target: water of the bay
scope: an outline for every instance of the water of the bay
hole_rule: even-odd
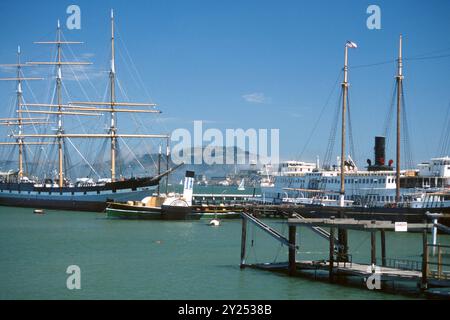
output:
[[[32,209],[0,207],[0,299],[403,299],[403,296],[393,295],[356,288],[347,287],[250,269],[239,270],[241,231],[241,220],[223,221],[220,227],[210,227],[207,220],[179,222],[110,220],[102,213],[69,212],[47,210],[45,215],[34,214]],[[287,248],[282,247],[266,234],[249,226],[248,235],[248,262],[287,261]],[[418,233],[387,233],[388,256],[420,261],[422,238]],[[300,247],[297,259],[323,259],[327,258],[328,242],[305,228],[300,228],[297,235]],[[368,260],[370,256],[370,233],[352,232],[349,237],[350,249],[354,260]],[[81,270],[81,290],[69,290],[66,286],[67,277],[66,270],[69,265],[78,265]],[[281,221],[269,220],[271,225],[286,234],[287,228]],[[440,236],[439,242],[450,244],[450,237]]]

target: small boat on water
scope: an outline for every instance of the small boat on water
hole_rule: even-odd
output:
[[[216,219],[212,219],[214,220],[211,220],[209,224],[210,226],[214,226],[215,227],[220,226],[220,220]]]
[[[186,171],[184,186],[184,191],[182,196],[176,195],[161,195],[149,196],[139,201],[129,201],[125,203],[119,202],[109,202],[106,209],[107,218],[131,219],[142,220],[200,220],[201,214],[197,213],[192,210],[192,192],[194,177],[194,172],[190,171]]]

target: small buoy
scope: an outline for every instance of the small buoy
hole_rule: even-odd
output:
[[[209,225],[214,226],[218,226],[220,225],[220,221],[218,219],[214,219],[210,221]]]
[[[35,209],[34,212],[36,214],[44,214],[44,210],[42,209]]]

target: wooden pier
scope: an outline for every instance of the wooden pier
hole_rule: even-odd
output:
[[[243,211],[242,213],[241,269],[249,267],[263,270],[286,273],[290,276],[304,276],[318,280],[357,286],[370,289],[379,289],[387,292],[426,295],[432,292],[434,297],[449,298],[450,280],[450,265],[442,263],[441,254],[442,250],[449,250],[450,246],[428,244],[428,232],[435,226],[426,220],[421,223],[410,223],[406,225],[407,231],[420,232],[422,236],[421,261],[412,261],[387,258],[386,253],[386,246],[390,244],[386,242],[385,232],[394,231],[401,226],[391,221],[361,220],[346,218],[306,218],[299,216],[291,217],[286,221],[289,229],[287,238],[257,218]],[[288,246],[288,261],[279,263],[267,263],[247,264],[245,260],[246,252],[246,238],[248,221],[252,223],[278,241]],[[322,260],[297,260],[296,255],[298,248],[296,240],[297,227],[306,227],[310,228],[319,235],[328,239],[329,245],[329,255]],[[369,232],[371,236],[370,255],[370,263],[361,263],[352,261],[352,256],[348,250],[347,237],[337,237],[339,230]],[[381,252],[381,260],[377,262],[376,243],[378,234],[380,234]],[[438,262],[430,261],[430,247],[434,252],[438,250]]]

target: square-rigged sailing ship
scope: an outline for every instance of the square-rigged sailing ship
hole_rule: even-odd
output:
[[[10,136],[14,141],[0,142],[1,147],[15,146],[18,150],[18,170],[0,173],[0,205],[71,210],[104,211],[107,201],[117,201],[140,200],[151,194],[164,176],[168,175],[171,170],[162,173],[152,176],[133,178],[120,178],[116,177],[117,146],[119,138],[154,138],[167,139],[168,145],[168,135],[162,134],[126,134],[118,133],[116,117],[117,113],[161,113],[153,108],[156,104],[146,103],[132,103],[116,101],[115,87],[116,81],[114,35],[114,16],[111,10],[111,63],[109,73],[109,102],[73,102],[63,103],[62,96],[62,70],[64,66],[91,64],[87,62],[78,62],[62,61],[62,46],[82,43],[63,39],[60,24],[58,20],[56,41],[35,42],[39,44],[55,45],[57,50],[56,61],[46,62],[30,62],[23,64],[20,58],[20,46],[17,52],[17,63],[1,66],[14,67],[17,71],[17,76],[13,78],[2,78],[1,80],[17,82],[17,117],[0,119],[0,125],[13,126]],[[69,138],[90,139],[110,139],[111,174],[110,178],[94,180],[90,179],[76,179],[75,184],[66,176],[64,164],[65,150],[64,145]],[[40,78],[25,77],[21,68],[34,65],[46,65],[55,67],[56,77],[56,103],[44,104],[27,104],[23,102],[22,82],[26,81],[40,80]],[[24,170],[24,162],[26,147],[32,145],[56,145],[58,153],[58,168],[56,176],[49,178],[38,178],[30,177]],[[110,118],[110,125],[107,133],[67,133],[63,126],[63,118],[74,116],[100,116],[104,113],[109,114]],[[49,134],[36,133],[31,135],[23,130],[25,126],[49,125],[48,117],[56,117],[56,132]],[[48,108],[44,110],[28,110],[35,107]],[[38,118],[34,115],[41,114],[48,118]],[[129,107],[141,107],[141,109],[130,109]],[[169,148],[167,147],[167,160],[169,156]]]

